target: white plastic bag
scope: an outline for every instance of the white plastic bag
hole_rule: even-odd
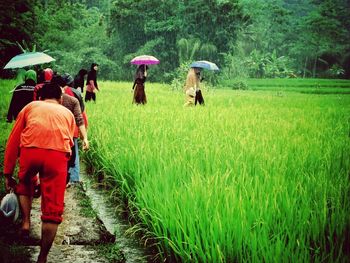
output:
[[[6,218],[13,221],[14,222],[18,219],[19,213],[19,203],[17,197],[15,193],[11,192],[4,196],[4,197],[1,202],[0,207],[0,212],[2,212],[5,218]]]

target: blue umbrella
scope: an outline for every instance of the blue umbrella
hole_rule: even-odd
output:
[[[48,55],[44,53],[40,52],[28,52],[20,54],[14,57],[5,65],[4,69],[23,68],[23,67],[35,65],[47,63],[54,61],[55,61],[55,59]]]
[[[217,71],[219,70],[218,66],[214,63],[208,61],[202,60],[203,61],[199,61],[193,62],[190,66],[190,67],[195,68],[201,68],[210,70]]]

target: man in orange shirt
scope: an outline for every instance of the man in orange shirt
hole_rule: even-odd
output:
[[[51,247],[57,231],[58,225],[61,223],[64,206],[64,195],[66,186],[67,168],[67,162],[71,153],[71,148],[73,145],[73,137],[75,126],[74,116],[71,112],[60,104],[62,95],[62,91],[58,84],[51,83],[44,85],[41,91],[41,97],[44,101],[34,101],[25,106],[18,116],[15,124],[8,139],[5,152],[4,165],[5,184],[7,191],[14,188],[19,198],[23,218],[22,221],[21,233],[22,237],[29,236],[30,224],[30,215],[33,191],[32,177],[39,173],[40,177],[42,197],[41,204],[42,216],[41,214],[42,225],[41,248],[37,263],[46,262],[48,253]],[[12,176],[15,168],[18,156],[19,156],[19,170],[18,177],[19,181],[17,185],[15,180]]]

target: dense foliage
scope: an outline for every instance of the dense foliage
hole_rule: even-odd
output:
[[[151,80],[162,81],[174,80],[176,69],[181,65],[197,59],[205,59],[217,63],[221,69],[221,79],[252,77],[320,77],[341,78],[350,76],[350,3],[346,0],[219,0],[212,1],[200,0],[170,0],[166,1],[152,0],[135,1],[131,0],[104,0],[98,1],[76,0],[67,1],[51,0],[35,0],[15,1],[3,0],[0,7],[1,18],[0,23],[0,66],[3,67],[11,57],[22,52],[21,49],[45,51],[56,58],[54,68],[60,72],[66,71],[74,74],[82,67],[88,68],[91,62],[96,61],[101,65],[100,77],[106,79],[130,80],[135,68],[128,63],[133,56],[146,53],[157,56],[161,61],[160,65],[152,68]],[[2,76],[8,75],[10,71],[1,71]]]

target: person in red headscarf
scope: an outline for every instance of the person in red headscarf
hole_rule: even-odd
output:
[[[50,82],[53,77],[54,73],[52,69],[48,68],[46,68],[40,73],[38,79],[38,83],[35,87],[34,89],[33,100],[39,100],[40,98],[40,90],[43,86],[45,84]]]

